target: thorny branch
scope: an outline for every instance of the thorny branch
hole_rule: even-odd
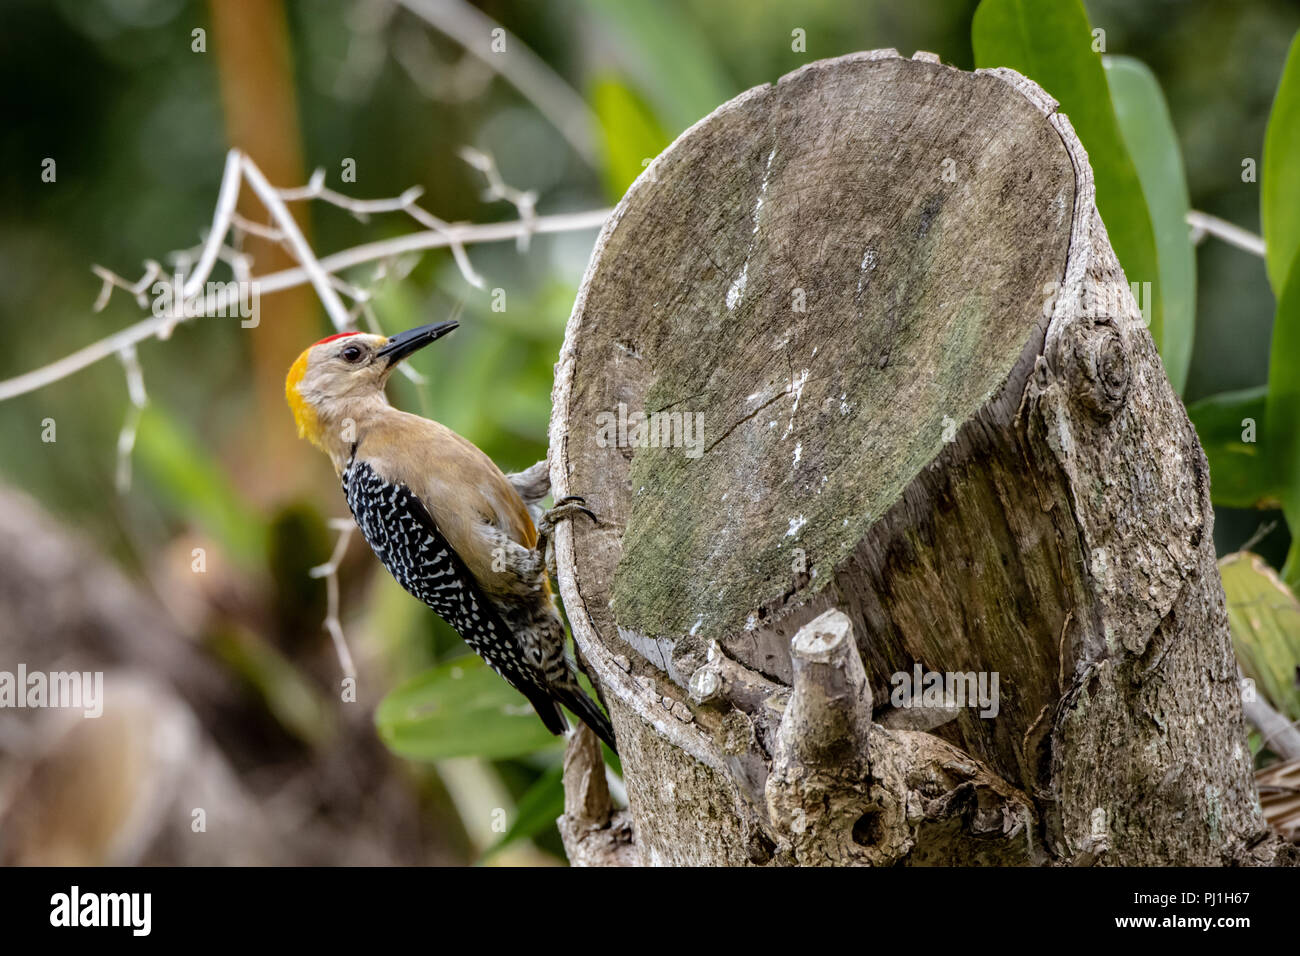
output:
[[[286,205],[279,191],[273,188],[249,157],[241,156],[241,166],[244,177],[277,223],[292,253],[306,272],[316,292],[337,330],[341,331],[349,325],[349,317],[346,310]]]
[[[418,207],[408,207],[407,212],[421,222],[433,222],[424,232],[364,243],[318,259],[317,263],[332,282],[341,282],[335,273],[431,248],[463,247],[483,242],[501,242],[503,239],[518,239],[523,235],[580,232],[583,229],[598,229],[610,215],[611,208],[538,216],[532,221],[487,222],[487,224],[445,224]],[[177,322],[228,310],[233,302],[229,285],[186,300],[186,316],[151,316],[56,361],[0,382],[0,402],[49,386],[126,348],[150,338],[165,338]],[[246,278],[262,296],[306,284],[310,279],[303,266]],[[143,279],[132,283],[102,267],[94,267],[94,272],[105,282],[95,306],[103,308],[114,286],[131,291],[139,302],[148,286]],[[161,266],[152,260],[146,262],[146,276],[149,280],[165,281]],[[217,257],[226,256],[227,260],[243,254],[217,243]],[[411,191],[386,202],[411,202]],[[198,270],[186,283],[187,288],[202,275]],[[421,215],[409,212],[409,208],[418,208]],[[204,248],[213,243],[210,233]],[[239,225],[231,214],[230,225]],[[367,203],[385,202],[385,200],[365,200]]]
[[[529,228],[520,234],[517,241],[517,248],[522,253],[527,251],[531,234],[531,226],[536,220],[535,206],[538,195],[532,191],[523,192],[510,186],[503,181],[492,156],[471,147],[464,147],[458,152],[464,160],[482,173],[487,180],[488,186],[483,197],[487,201],[498,200],[508,201],[516,207],[520,221],[529,224]]]
[[[393,198],[357,200],[325,187],[323,170],[318,169],[304,187],[276,189],[249,157],[235,148],[228,152],[211,227],[200,246],[169,255],[177,273],[171,277],[156,260],[147,260],[142,278],[132,282],[97,264],[91,269],[103,282],[93,307],[98,313],[107,305],[115,287],[129,292],[142,309],[150,307],[149,293],[165,294],[173,306],[39,369],[0,382],[0,401],[39,389],[115,354],[123,364],[131,403],[117,441],[116,488],[124,495],[131,486],[131,457],[147,394],[136,350],[137,344],[151,338],[167,340],[179,322],[214,314],[225,315],[245,288],[257,296],[311,283],[337,330],[354,327],[360,317],[371,331],[382,334],[371,303],[372,293],[341,278],[336,272],[377,261],[375,282],[386,278],[396,257],[430,248],[449,248],[465,280],[478,289],[486,284],[470,263],[465,245],[515,238],[523,251],[532,235],[597,228],[609,217],[610,209],[538,217],[535,211],[536,194],[513,189],[503,181],[490,155],[466,148],[461,155],[487,178],[486,198],[508,201],[520,212],[518,221],[483,225],[447,223],[415,204],[423,190],[416,186]],[[425,231],[359,246],[318,259],[288,209],[287,202],[319,200],[347,211],[362,222],[377,213],[403,212],[425,227]],[[344,674],[354,678],[356,671],[341,628],[337,571],[355,528],[351,520],[333,519],[329,525],[341,533],[330,561],[310,571],[313,577],[325,577],[327,589],[327,615],[323,625],[332,638]],[[252,258],[239,249],[243,235],[253,235],[284,245],[297,261],[299,266],[262,276],[252,276]],[[270,214],[272,225],[252,221],[235,212],[242,182],[247,182]],[[206,288],[218,260],[228,265],[236,283]],[[355,304],[349,311],[340,295]],[[400,279],[410,267],[397,267]]]

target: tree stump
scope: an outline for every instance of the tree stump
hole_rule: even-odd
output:
[[[551,439],[554,494],[583,494],[602,520],[561,527],[556,542],[561,591],[579,652],[611,711],[619,743],[641,863],[1017,863],[1214,864],[1267,856],[1212,537],[1206,460],[1162,365],[1096,212],[1091,167],[1067,119],[1043,90],[1011,70],[960,72],[923,53],[908,61],[885,49],[815,63],[728,102],[681,136],[632,186],[602,230],[569,323],[556,377]],[[989,692],[986,707],[947,698],[925,697],[930,675],[969,675]]]

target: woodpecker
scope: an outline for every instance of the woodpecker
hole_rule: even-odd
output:
[[[355,332],[328,336],[302,352],[289,371],[285,394],[301,435],[330,456],[354,519],[376,556],[403,588],[434,610],[501,676],[528,699],[548,729],[558,735],[568,730],[561,703],[579,717],[613,750],[616,743],[610,721],[581,688],[565,650],[565,631],[546,577],[546,543],[557,520],[583,514],[596,520],[581,497],[563,499],[543,515],[539,505],[550,490],[544,463],[508,477],[479,448],[444,425],[391,407],[385,395],[385,384],[399,362],[458,327],[454,320],[418,327],[391,337]]]

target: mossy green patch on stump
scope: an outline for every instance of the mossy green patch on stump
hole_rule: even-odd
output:
[[[744,99],[689,133],[657,166],[654,180],[631,192],[587,290],[576,379],[581,419],[618,408],[699,415],[704,429],[698,458],[683,447],[627,447],[626,524],[610,596],[618,626],[652,637],[722,637],[753,626],[752,614],[801,583],[814,592],[827,584],[870,527],[1004,382],[1042,319],[1047,284],[1061,277],[1074,198],[1074,173],[1058,134],[1022,96],[996,79],[895,60],[864,61],[833,73],[806,70]],[[609,368],[613,345],[637,360]],[[574,487],[582,487],[582,455],[576,456]]]

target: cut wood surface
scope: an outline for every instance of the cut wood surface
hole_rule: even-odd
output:
[[[968,73],[886,49],[816,63],[735,98],[682,135],[632,186],[602,231],[572,314],[557,372],[551,442],[554,493],[585,495],[602,524],[562,526],[556,539],[561,589],[578,648],[614,716],[638,853],[641,863],[1220,863],[1266,856],[1212,539],[1206,463],[1097,217],[1088,158],[1054,101],[1012,70]],[[801,699],[791,640],[813,641],[828,610],[858,653],[870,713],[836,717],[851,758],[819,768],[798,755],[836,751],[789,711]],[[920,718],[898,706],[896,674],[970,673],[994,691],[994,706],[941,704]],[[828,688],[854,679],[854,663],[812,668]]]

